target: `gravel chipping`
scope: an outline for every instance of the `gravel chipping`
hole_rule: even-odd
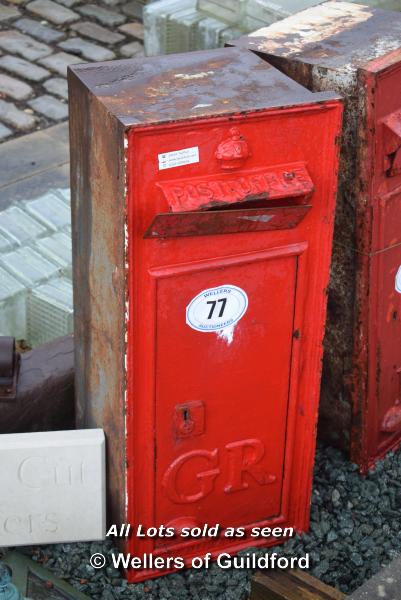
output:
[[[319,446],[316,457],[310,533],[295,537],[282,546],[275,547],[274,551],[281,555],[298,557],[310,554],[311,573],[326,583],[335,586],[345,593],[351,592],[401,553],[401,452],[391,453],[365,478],[360,476],[355,465],[348,462],[338,450]],[[208,570],[188,570],[135,585],[128,585],[117,570],[109,566],[97,571],[89,565],[88,560],[93,553],[102,552],[109,557],[113,551],[113,543],[109,541],[103,543],[81,543],[25,548],[24,552],[28,554],[94,600],[135,599],[170,600],[246,600],[249,595],[251,570],[223,570],[214,565]],[[256,554],[265,554],[265,550],[257,549]],[[245,556],[250,550],[239,553]]]

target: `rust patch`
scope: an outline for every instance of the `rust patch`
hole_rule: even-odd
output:
[[[338,2],[334,0],[302,11],[283,20],[229,42],[229,45],[245,48],[267,55],[295,58],[304,62],[327,68],[336,68],[348,66],[349,69],[358,69],[377,59],[379,66],[383,56],[393,51],[397,52],[400,45],[401,29],[399,14],[352,3]]]
[[[306,90],[251,54],[234,48],[223,48],[215,50],[180,54],[75,66],[70,69],[83,80],[92,92],[125,126],[176,121],[178,113],[181,119],[189,119],[229,113],[241,113],[245,111],[300,104],[310,102],[310,96]]]
[[[73,240],[74,296],[76,415],[78,428],[103,427],[107,436],[108,493],[109,522],[125,522],[125,507],[121,492],[125,487],[125,411],[123,403],[125,386],[124,341],[125,256],[121,233],[124,229],[124,206],[118,205],[118,199],[124,198],[124,184],[123,127],[106,111],[104,106],[88,94],[84,85],[70,69],[69,74],[70,101],[72,234]],[[104,219],[105,213],[113,217]]]

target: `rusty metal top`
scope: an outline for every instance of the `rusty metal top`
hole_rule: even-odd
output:
[[[126,126],[182,120],[276,107],[304,104],[337,97],[330,93],[313,94],[250,52],[233,48],[221,49],[155,57],[76,65],[70,68],[71,74],[75,74],[97,99]]]
[[[401,13],[388,11],[351,3],[332,0],[310,8],[271,25],[229,42],[229,44],[241,48],[247,48],[260,53],[286,57],[295,56],[304,63],[335,69],[348,69],[352,72],[370,62],[401,50]]]

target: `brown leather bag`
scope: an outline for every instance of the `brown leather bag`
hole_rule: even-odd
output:
[[[0,434],[9,433],[73,429],[75,425],[74,410],[74,347],[73,336],[65,336],[38,347],[33,350],[20,355],[15,352],[15,338],[5,337],[0,337]]]

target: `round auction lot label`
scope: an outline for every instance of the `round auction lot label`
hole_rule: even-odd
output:
[[[399,293],[401,293],[401,265],[398,269],[395,280],[395,290]]]
[[[192,328],[198,331],[205,332],[210,332],[217,331],[232,326],[240,320],[247,310],[248,304],[248,298],[246,292],[237,286],[231,285],[221,285],[221,286],[204,290],[192,299],[186,310],[186,323]]]

